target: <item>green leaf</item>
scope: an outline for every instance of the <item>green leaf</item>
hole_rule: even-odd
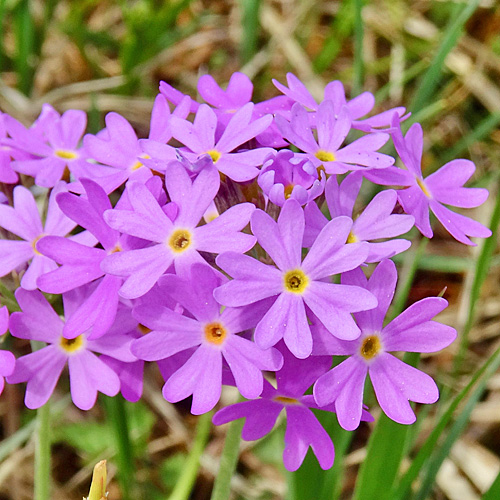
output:
[[[365,68],[364,67],[364,52],[363,48],[364,26],[362,15],[363,4],[363,0],[354,0],[354,49],[353,72],[353,80],[351,96],[354,97],[360,94],[363,90]]]
[[[410,426],[398,424],[382,414],[373,431],[368,443],[367,455],[360,469],[354,493],[353,500],[382,500],[386,499],[395,481],[405,451],[407,435]]]

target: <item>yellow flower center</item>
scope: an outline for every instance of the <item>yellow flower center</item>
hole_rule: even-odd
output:
[[[65,159],[69,160],[77,158],[78,155],[74,152],[72,151],[59,149],[54,152],[55,156],[56,156],[62,159]]]
[[[109,254],[118,253],[116,252],[121,252],[123,250],[120,244],[121,243],[116,243],[116,244],[109,252]]]
[[[176,253],[181,253],[188,249],[191,243],[192,238],[191,237],[191,233],[187,230],[183,229],[179,229],[174,231],[170,238],[168,243],[171,249]]]
[[[380,351],[382,347],[379,337],[377,335],[373,335],[367,337],[364,339],[360,348],[360,352],[361,356],[367,360],[374,358]]]
[[[431,194],[427,187],[422,179],[416,178],[416,181],[418,185],[421,189],[426,197],[431,198]]]
[[[72,353],[76,352],[80,350],[84,347],[84,335],[80,335],[73,339],[68,339],[61,337],[60,341],[60,345],[62,349],[68,353]]]
[[[140,161],[138,160],[132,165],[131,170],[133,171],[137,170],[143,166],[143,163]],[[144,154],[139,157],[146,159],[150,159],[150,156],[146,154]]]
[[[216,150],[210,150],[206,152],[211,158],[212,159],[214,164],[220,159],[221,155],[221,153]]]
[[[299,404],[299,402],[297,399],[289,397],[283,396],[277,396],[272,399],[275,401],[286,405],[290,405]]]
[[[359,241],[358,237],[351,231],[348,236],[347,241],[348,244],[353,243],[355,243]]]
[[[322,150],[318,150],[315,154],[316,158],[323,162],[331,162],[335,161],[335,157],[333,153]]]
[[[45,236],[44,234],[41,234],[32,241],[32,247],[36,255],[37,255],[41,256],[42,254],[36,249],[36,245],[39,240]]]
[[[290,292],[300,294],[304,292],[307,287],[309,281],[306,275],[303,271],[299,269],[295,269],[287,272],[284,276],[284,281],[285,289]]]
[[[284,195],[285,199],[289,199],[291,197],[293,189],[294,189],[294,185],[292,184],[290,184],[286,186],[284,190]]]
[[[206,324],[204,328],[205,338],[208,342],[212,344],[219,345],[223,343],[227,335],[226,329],[222,325],[220,322],[216,322]]]

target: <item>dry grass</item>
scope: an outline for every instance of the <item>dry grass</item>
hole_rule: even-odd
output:
[[[201,16],[200,27],[134,68],[129,75],[124,75],[116,53],[89,43],[79,47],[63,28],[74,3],[59,1],[39,58],[34,64],[34,87],[29,98],[16,89],[17,72],[5,70],[0,81],[0,109],[29,124],[38,114],[44,101],[61,110],[81,108],[102,117],[110,110],[123,114],[143,135],[147,132],[152,101],[159,80],[165,80],[187,93],[195,95],[197,78],[208,71],[220,82],[226,82],[234,71],[242,69],[256,82],[255,100],[278,94],[270,82],[272,77],[284,82],[287,71],[293,71],[319,99],[326,82],[339,78],[351,87],[353,47],[350,35],[341,40],[337,55],[320,73],[315,71],[315,61],[331,37],[332,25],[342,4],[338,1],[310,1],[287,0],[262,2],[257,52],[243,65],[238,52],[243,37],[240,2],[194,0],[177,19],[181,27]],[[421,115],[426,137],[424,163],[429,170],[439,167],[448,150],[473,131],[482,118],[500,111],[500,52],[494,48],[499,45],[500,9],[495,1],[484,1],[468,24],[466,32],[445,62],[444,77],[433,105]],[[380,109],[409,103],[421,73],[437,46],[445,23],[437,24],[439,2],[375,0],[364,9],[366,89],[376,93],[381,90],[386,99],[378,104]],[[475,409],[466,433],[457,442],[438,475],[435,499],[478,500],[500,469],[500,374],[490,380],[486,396]],[[462,330],[465,321],[474,268],[470,265],[478,249],[462,248],[440,230],[427,247],[426,256],[456,259],[464,265],[461,270],[435,264],[419,269],[409,301],[440,292],[446,285],[450,307],[439,319]],[[145,387],[144,402],[157,419],[138,470],[139,479],[161,483],[159,474],[148,472],[175,452],[189,449],[195,419],[186,418],[185,408],[172,406],[162,399],[157,376]],[[484,285],[459,386],[463,385],[500,342],[499,258],[496,251],[494,262]],[[234,482],[234,491],[246,499],[260,498],[277,499],[284,497],[284,478],[277,468],[262,461],[247,443]],[[65,443],[54,447],[56,486],[52,499],[81,499],[88,486],[94,460],[113,457],[86,457],[83,463],[78,451]],[[32,497],[33,444],[28,434],[0,464],[0,499],[24,500]],[[500,155],[500,131],[494,128],[459,153],[472,159],[478,167],[476,180],[493,190],[491,198],[474,216],[487,225],[498,185],[498,159]],[[85,11],[87,27],[105,32],[121,44],[127,32],[122,10],[113,1],[98,3]],[[202,466],[193,499],[207,499],[222,447],[223,431],[215,428],[202,460]],[[0,420],[4,438],[15,434],[25,418],[20,387],[8,387],[0,402]],[[430,374],[440,374],[445,383],[450,379],[453,348],[425,360]],[[101,418],[99,407],[84,415],[68,404],[59,418],[66,423]],[[364,456],[363,437],[359,447],[347,456],[347,477],[351,476]],[[8,26],[3,38],[6,54],[15,54],[17,41]],[[110,465],[111,499],[120,498],[113,480],[116,470]],[[34,2],[34,18],[41,22],[43,1]],[[130,77],[136,80],[129,95],[123,90]]]

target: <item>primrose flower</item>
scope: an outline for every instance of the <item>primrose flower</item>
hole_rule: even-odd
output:
[[[26,289],[33,290],[37,287],[36,282],[38,277],[57,268],[57,264],[51,259],[41,254],[36,248],[36,243],[43,237],[50,234],[63,236],[69,233],[76,225],[73,221],[66,217],[59,208],[55,199],[57,194],[66,189],[66,184],[61,181],[52,191],[49,200],[47,216],[43,226],[35,199],[30,191],[22,186],[15,186],[14,191],[14,208],[0,203],[0,226],[22,239],[20,240],[0,240],[0,276],[4,276],[25,263],[31,261],[21,280],[21,286]]]
[[[49,399],[66,364],[69,366],[70,389],[73,402],[79,409],[88,410],[95,404],[98,391],[110,396],[115,396],[120,388],[120,381],[116,373],[95,355],[94,352],[105,354],[122,361],[132,362],[136,359],[130,351],[131,336],[121,332],[114,335],[107,335],[97,340],[90,340],[83,334],[74,339],[68,339],[63,336],[64,322],[39,291],[27,291],[20,288],[14,293],[23,312],[12,313],[10,323],[10,331],[14,337],[45,342],[47,346],[30,354],[21,357],[17,360],[14,372],[6,379],[10,383],[27,382],[25,403],[28,408],[35,409],[45,404]],[[66,317],[70,317],[86,293],[82,288],[63,294],[63,300]]]
[[[303,210],[295,199],[288,199],[283,207],[277,222],[259,209],[251,216],[251,228],[259,243],[276,264],[277,268],[263,263],[245,255],[228,252],[217,257],[216,264],[234,278],[214,291],[214,297],[222,304],[233,307],[248,305],[265,298],[274,297],[274,303],[256,327],[254,340],[262,348],[268,348],[283,338],[290,351],[299,358],[307,358],[312,352],[312,339],[307,317],[306,305],[320,319],[331,334],[344,339],[355,339],[361,333],[351,317],[352,312],[370,309],[376,306],[375,297],[368,291],[359,287],[334,284],[324,279],[332,275],[353,269],[365,261],[368,252],[367,243],[345,244],[353,223],[348,217],[338,217],[329,222],[320,233],[302,262],[302,242],[305,222]]]
[[[488,198],[488,190],[479,188],[468,188],[462,187],[473,174],[475,170],[475,166],[473,162],[463,159],[452,160],[424,179],[421,170],[421,161],[423,145],[423,133],[421,125],[417,123],[413,124],[404,138],[400,128],[399,119],[396,114],[393,119],[393,139],[395,148],[407,170],[393,167],[383,171],[372,171],[364,173],[365,177],[376,184],[404,186],[404,189],[397,190],[399,201],[406,213],[413,215],[415,219],[415,225],[423,235],[429,238],[433,236],[429,215],[429,208],[453,237],[464,244],[475,246],[468,236],[488,238],[492,232],[480,223],[448,209],[444,204],[462,208],[473,208],[481,205]]]
[[[396,113],[401,117],[404,113],[406,108],[400,107],[394,108],[365,119],[360,119],[372,110],[375,104],[375,97],[369,92],[364,92],[347,102],[343,83],[337,80],[331,82],[326,85],[324,93],[324,100],[330,100],[334,105],[334,113],[338,114],[345,105],[353,128],[367,132],[374,131],[374,127],[390,126],[392,115]],[[288,87],[273,79],[273,84],[284,94],[294,101],[299,103],[307,109],[313,112],[318,111],[319,105],[303,83],[293,73],[286,73]]]
[[[7,128],[12,139],[7,140],[7,145],[33,155],[30,159],[17,159],[12,164],[12,168],[20,173],[34,177],[37,185],[50,188],[55,186],[59,180],[65,178],[65,168],[78,178],[96,167],[88,162],[86,152],[78,146],[87,126],[87,117],[85,112],[77,110],[68,110],[62,116],[50,114],[50,120],[46,120],[42,129],[43,133],[33,133],[33,129],[27,129],[15,119],[9,116],[6,117]]]
[[[220,136],[234,113],[251,101],[253,90],[253,84],[245,73],[235,72],[231,77],[225,91],[220,87],[212,76],[208,75],[201,76],[198,82],[197,89],[201,97],[209,104],[214,107],[219,120],[216,136]],[[269,114],[284,113],[288,113],[294,101],[285,96],[278,96],[254,105],[252,118],[255,120]],[[284,147],[286,144],[273,121],[270,126],[262,132],[256,135],[256,139],[262,146],[277,147]]]
[[[0,394],[2,393],[4,388],[5,382],[4,377],[10,376],[13,373],[16,361],[14,355],[10,351],[4,350],[0,350]],[[0,336],[7,332],[9,321],[9,313],[7,308],[7,306],[0,307]]]
[[[374,242],[373,240],[398,236],[410,230],[414,224],[414,216],[401,214],[391,214],[397,202],[397,193],[391,189],[377,194],[358,217],[353,218],[353,210],[363,179],[358,173],[352,173],[345,178],[339,186],[336,177],[332,176],[327,181],[325,191],[327,204],[332,218],[340,216],[347,216],[354,219],[353,225],[348,237],[348,243],[366,241],[369,246],[369,253],[366,262],[377,262],[407,250],[411,244],[409,240],[398,239],[382,242]],[[304,237],[304,247],[310,247],[321,230],[329,221],[315,203],[309,203],[305,208],[306,227]]]
[[[149,140],[140,141],[132,127],[126,119],[117,113],[112,112],[107,114],[105,118],[106,128],[97,135],[87,134],[84,138],[84,146],[90,156],[101,163],[99,176],[87,176],[102,186],[108,194],[112,192],[128,180],[132,180],[144,182],[152,176],[151,168],[164,170],[165,158],[171,160],[175,159],[175,149],[162,143],[171,139],[172,135],[171,122],[171,116],[176,116],[184,118],[189,114],[189,98],[183,101],[172,115],[164,97],[160,95],[156,98],[151,118]],[[161,153],[159,160],[149,162],[152,155]]]
[[[184,144],[189,150],[182,151],[188,159],[195,160],[202,155],[210,155],[217,169],[223,174],[237,182],[249,181],[257,176],[259,172],[258,168],[272,150],[271,148],[260,148],[237,152],[232,152],[237,148],[268,128],[272,121],[272,115],[266,115],[256,120],[251,120],[254,107],[253,103],[247,103],[232,116],[220,138],[216,141],[217,115],[208,105],[203,104],[199,107],[193,124],[174,116],[170,119],[174,138]]]
[[[109,228],[102,214],[113,207],[102,187],[88,179],[82,179],[81,183],[85,190],[86,198],[69,193],[62,193],[56,197],[60,207],[67,216],[94,235],[103,248],[94,248],[57,236],[47,236],[40,239],[37,244],[37,251],[59,263],[60,267],[39,277],[36,284],[43,291],[49,293],[63,293],[94,281],[93,291],[65,323],[64,332],[65,338],[74,338],[85,332],[93,339],[100,337],[109,329],[114,322],[119,300],[118,291],[123,284],[122,278],[103,272],[100,264],[106,256],[118,252],[144,247],[146,243]]]
[[[247,224],[256,206],[250,203],[242,203],[232,207],[205,225],[197,227],[204,214],[210,206],[219,189],[220,181],[219,174],[213,166],[204,168],[193,181],[180,162],[173,162],[170,166],[165,182],[171,200],[179,209],[174,222],[166,215],[154,197],[142,183],[136,182],[131,183],[128,188],[128,196],[134,211],[113,209],[104,211],[104,218],[110,227],[121,232],[152,242],[151,246],[139,249],[113,253],[102,261],[101,267],[104,272],[125,277],[126,281],[119,291],[123,298],[138,298],[152,288],[157,281],[173,263],[177,274],[188,274],[193,263],[200,262],[208,265],[198,251],[217,253],[229,250],[244,252],[250,249],[255,243],[255,237],[240,232]]]
[[[166,275],[160,281],[160,286],[190,313],[193,317],[183,315],[164,307],[157,308],[147,305],[134,308],[134,314],[139,321],[153,331],[133,342],[132,351],[138,358],[150,361],[162,360],[187,349],[196,348],[185,364],[169,377],[163,389],[164,397],[171,402],[177,402],[193,394],[192,413],[201,414],[211,410],[220,398],[222,382],[223,358],[234,376],[239,391],[247,398],[256,398],[261,394],[263,387],[263,378],[261,370],[278,370],[282,364],[281,354],[273,348],[261,350],[252,342],[236,334],[254,327],[262,315],[258,307],[248,308],[225,308],[221,313],[221,307],[213,297],[213,291],[220,283],[218,276],[208,266],[196,264],[192,266],[190,279],[183,279],[173,275]]]
[[[283,456],[285,468],[290,471],[296,471],[303,462],[309,447],[311,447],[322,469],[326,470],[332,467],[334,460],[334,447],[330,437],[323,428],[310,408],[318,409],[312,395],[304,395],[305,391],[322,375],[331,367],[331,358],[327,356],[314,356],[301,360],[290,354],[281,342],[278,346],[283,354],[284,360],[283,366],[276,374],[277,388],[272,387],[266,380],[261,398],[257,400],[241,402],[221,409],[213,417],[213,424],[221,425],[240,418],[246,418],[241,437],[248,441],[262,438],[272,430],[280,413],[284,408],[286,416],[285,446]],[[362,418],[368,422],[374,419],[365,411]],[[330,405],[319,409],[334,412],[334,406]]]
[[[297,200],[302,205],[308,203],[322,194],[324,190],[325,182],[325,176],[323,171],[318,179],[318,173],[315,167],[309,160],[298,157],[290,150],[282,150],[265,162],[258,177],[258,183],[264,193],[269,199],[274,204],[281,207],[285,203],[286,199],[292,198]]]
[[[332,101],[323,101],[319,106],[317,114],[317,140],[314,136],[307,111],[298,102],[292,106],[291,120],[287,121],[283,116],[277,115],[275,119],[278,127],[286,140],[303,151],[305,156],[317,167],[323,167],[327,174],[342,174],[352,170],[383,169],[394,164],[394,158],[376,151],[389,140],[389,135],[384,133],[372,133],[354,141],[346,146],[340,148],[351,128],[351,121],[345,105],[337,114]]]
[[[11,164],[12,162],[12,158],[16,158],[20,159],[25,157],[32,158],[32,156],[4,143],[7,136],[6,117],[9,116],[0,112],[0,182],[8,184],[15,184],[18,180],[18,175],[13,169]]]
[[[383,322],[395,291],[397,276],[396,267],[392,261],[386,260],[379,264],[368,281],[360,268],[342,275],[342,282],[361,287],[371,291],[378,298],[378,306],[372,310],[354,314],[362,333],[358,339],[351,341],[342,341],[329,335],[319,323],[312,327],[315,335],[313,354],[320,355],[330,354],[350,357],[319,378],[314,387],[314,397],[320,407],[334,403],[340,425],[347,430],[353,430],[360,424],[365,378],[369,374],[378,402],[388,417],[401,424],[412,424],[416,418],[409,402],[434,403],[439,397],[438,388],[430,376],[396,358],[389,351],[428,352],[439,351],[452,343],[456,337],[456,331],[451,327],[432,321],[433,317],[444,309],[448,303],[444,298],[429,297],[415,303],[383,328]]]

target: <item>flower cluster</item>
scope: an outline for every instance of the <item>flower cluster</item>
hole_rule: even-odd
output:
[[[199,79],[198,90],[205,103],[199,104],[162,81],[152,112],[149,137],[140,140],[127,120],[114,112],[106,116],[106,127],[96,135],[86,134],[86,115],[79,110],[59,114],[48,104],[30,129],[6,114],[0,114],[0,183],[5,194],[0,205],[0,277],[9,275],[20,284],[14,294],[20,309],[9,316],[6,307],[0,309],[0,331],[9,330],[14,337],[44,342],[46,346],[16,360],[10,352],[0,351],[0,375],[10,383],[26,382],[26,407],[38,408],[48,400],[67,364],[73,403],[83,410],[94,406],[98,392],[135,401],[141,398],[144,362],[156,362],[165,380],[162,396],[172,404],[192,396],[192,414],[203,414],[217,406],[223,384],[236,386],[246,401],[218,410],[213,419],[215,425],[246,417],[242,438],[255,440],[270,432],[283,408],[286,414],[284,461],[287,470],[298,469],[310,445],[323,469],[333,466],[334,445],[310,408],[333,412],[343,428],[352,430],[372,418],[363,402],[364,381],[369,374],[380,408],[394,421],[410,425],[416,418],[409,402],[434,403],[439,393],[433,379],[390,353],[396,351],[435,352],[449,345],[456,337],[455,329],[432,320],[448,304],[444,298],[430,297],[416,302],[387,324],[386,317],[397,284],[397,270],[390,258],[410,248],[410,240],[399,238],[415,226],[426,237],[432,237],[429,209],[457,241],[473,246],[470,237],[489,237],[489,229],[444,205],[466,208],[480,206],[489,194],[483,189],[463,187],[476,168],[469,160],[454,160],[424,179],[420,165],[423,143],[421,126],[414,123],[404,136],[399,123],[409,117],[401,107],[373,115],[374,99],[368,91],[348,101],[340,81],[329,83],[319,104],[294,75],[287,75],[288,86],[274,82],[283,95],[253,104],[251,82],[244,74],[234,73],[225,91],[209,75]],[[359,207],[363,182],[395,187],[381,191],[364,207]],[[402,165],[379,149],[392,139]],[[44,208],[35,201],[33,185],[48,189]]]

